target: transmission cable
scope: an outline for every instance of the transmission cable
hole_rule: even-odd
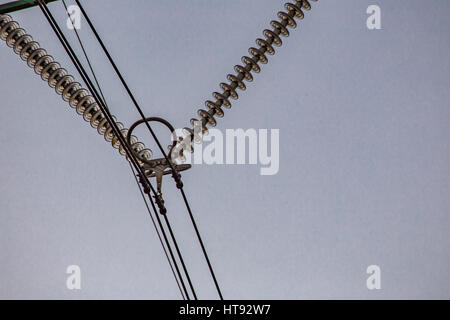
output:
[[[183,299],[185,300],[186,298],[183,291],[168,254],[154,219],[152,215],[148,204],[135,173],[133,166],[129,163],[131,170],[145,204],[153,225],[158,237],[171,270]],[[102,98],[103,102],[108,109],[109,107],[105,97],[96,75],[86,51],[82,41],[79,35],[76,27],[75,27],[68,11],[68,8],[64,0],[61,0],[63,4],[69,20],[71,24],[79,44],[82,50],[87,63],[92,74],[95,82]]]
[[[147,201],[137,178],[133,166],[129,164],[137,185],[150,217],[155,230],[157,234],[165,255],[170,266],[173,275],[175,279],[180,292],[184,300],[186,300],[184,293],[180,285],[180,283],[174,269],[171,261],[169,257],[166,249],[154,219],[152,215]],[[186,288],[183,289],[186,290]]]
[[[150,190],[154,195],[161,212],[165,214],[165,208],[164,208],[160,198],[146,176],[143,170],[138,163],[120,131],[112,116],[109,111],[102,102],[97,91],[93,85],[90,79],[74,52],[45,3],[41,0],[37,0],[38,5],[58,38],[69,56],[75,67],[93,95],[105,117],[105,118],[119,140],[129,158],[140,175],[148,186]],[[153,201],[149,194],[149,197],[160,227],[173,261],[176,263],[176,259],[173,255],[170,245]],[[180,261],[183,261],[182,255],[178,252]],[[190,299],[186,289],[185,293],[187,298]],[[189,279],[189,276],[185,268],[185,274]],[[173,236],[172,241],[177,242]],[[166,216],[166,224],[169,223]],[[182,279],[181,274],[179,279]],[[190,289],[194,292],[193,288]]]
[[[80,0],[75,0],[87,22],[108,59],[123,85],[129,96],[143,120],[167,162],[172,170],[172,175],[176,181],[182,195],[192,223],[194,228],[204,256],[217,291],[221,300],[224,300],[218,283],[209,258],[194,217],[185,193],[183,189],[183,185],[181,181],[181,177],[170,161],[165,151],[148,122],[149,121],[145,121],[145,116],[142,110],[122,75],[108,51],[101,38],[96,30],[87,13],[79,1]]]
[[[63,4],[69,20],[71,24],[79,44],[81,48],[87,63],[92,74],[100,94],[106,107],[108,107],[106,100],[101,87],[94,71],[91,63],[84,46],[80,37],[78,33],[77,29],[73,23],[72,19],[69,14],[67,4],[66,6],[65,0],[61,0]]]

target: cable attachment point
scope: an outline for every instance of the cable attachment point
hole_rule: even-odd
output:
[[[137,174],[138,179],[140,184],[142,185],[143,191],[145,194],[149,195],[151,190],[150,189],[149,185],[148,185],[146,180],[140,172],[139,174]]]
[[[149,178],[156,178],[157,190],[158,195],[155,199],[161,211],[165,211],[162,198],[162,180],[164,175],[171,174],[175,182],[178,189],[182,189],[183,185],[179,172],[192,168],[190,164],[182,164],[178,165],[172,161],[171,155],[175,145],[177,144],[177,139],[172,139],[174,140],[172,144],[169,148],[170,150],[166,158],[165,157],[154,159],[145,159],[141,157],[138,157],[141,165],[144,169],[145,175]],[[132,133],[135,128],[143,123],[158,122],[163,124],[170,130],[171,134],[175,135],[175,130],[169,122],[159,117],[151,117],[142,119],[134,123],[127,132],[127,141],[130,146],[133,139]],[[134,153],[138,153],[139,151],[132,148]],[[145,185],[141,183],[145,191]],[[140,177],[140,181],[145,180]],[[150,188],[147,186],[149,191]]]
[[[181,180],[181,175],[177,172],[173,172],[172,170],[172,176],[174,180],[176,183],[176,185],[178,189],[182,189],[183,187],[183,182]]]
[[[167,210],[164,205],[164,201],[161,194],[159,194],[154,196],[155,201],[159,209],[161,215],[165,215],[167,212]]]

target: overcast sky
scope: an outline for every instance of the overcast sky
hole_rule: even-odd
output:
[[[280,170],[276,176],[260,176],[258,165],[198,165],[182,174],[186,190],[225,298],[232,299],[395,298],[450,298],[450,125],[449,0],[418,1],[323,0],[316,3],[258,75],[218,123],[218,129],[280,129]],[[0,51],[0,135],[2,150],[0,157],[0,298],[76,299],[107,298],[177,299],[181,298],[126,161],[1,40]],[[271,0],[147,0],[113,1],[99,0],[82,2],[147,116],[160,116],[182,128],[224,80],[283,6],[283,1]],[[200,299],[217,297],[180,196],[169,179],[163,185],[169,215]],[[83,20],[80,32],[113,113],[127,126],[140,119]],[[62,66],[79,78],[38,8],[11,14]],[[81,266],[81,290],[66,289],[66,268],[70,265]],[[380,5],[382,30],[368,30],[366,8],[372,4]],[[378,265],[381,269],[381,290],[367,290],[367,266]],[[72,31],[65,28],[65,14],[60,1],[49,6],[79,53]],[[142,129],[139,136],[156,151],[152,140]]]

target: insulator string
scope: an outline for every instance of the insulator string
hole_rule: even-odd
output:
[[[191,139],[182,140],[174,147],[173,154],[182,160],[184,150],[188,150],[193,151],[192,142],[201,143],[202,139],[194,127],[199,126],[201,133],[208,134],[208,127],[215,127],[217,123],[217,118],[222,118],[224,115],[224,108],[230,109],[232,105],[230,99],[237,100],[239,97],[237,89],[244,91],[246,88],[244,81],[253,82],[253,77],[252,73],[258,73],[262,70],[260,64],[267,64],[268,60],[267,55],[274,55],[275,51],[274,46],[279,47],[283,44],[280,36],[287,37],[290,35],[288,28],[296,28],[297,26],[295,19],[304,19],[304,14],[303,10],[311,10],[311,5],[309,1],[319,1],[317,0],[295,0],[295,3],[285,3],[286,12],[282,11],[278,12],[277,16],[279,20],[272,20],[270,23],[272,29],[264,29],[263,34],[265,39],[259,38],[256,41],[257,47],[250,47],[248,51],[251,56],[243,56],[241,59],[242,65],[237,65],[233,68],[236,74],[228,74],[227,79],[229,83],[223,82],[219,84],[223,92],[214,92],[212,95],[215,101],[209,100],[205,101],[205,105],[208,109],[198,109],[197,113],[200,119],[193,118],[189,121],[194,128],[185,127],[183,131]]]
[[[68,74],[52,56],[47,54],[46,50],[42,49],[37,42],[8,15],[2,15],[0,18],[0,25],[1,29],[0,36],[6,43],[9,47],[13,48],[14,52],[20,56],[22,60],[26,61],[29,67],[33,68],[35,72],[55,90],[57,94],[61,95],[64,101],[68,102],[71,107],[75,109],[78,114],[103,136],[107,142],[111,142],[113,147],[120,150],[118,151],[124,156],[125,150],[118,140],[106,118],[92,95],[79,83],[75,81],[74,77]],[[132,140],[132,147],[143,159],[150,159],[152,155],[152,151],[146,148],[144,144],[135,137]],[[123,135],[128,131],[120,121],[116,123]]]

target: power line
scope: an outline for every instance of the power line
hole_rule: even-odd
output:
[[[140,185],[135,172],[130,162],[129,164],[131,170],[146,207],[162,247],[168,262],[171,270],[181,294],[184,300],[186,299],[184,294],[180,286],[180,282],[183,280],[179,271],[178,270],[178,277],[177,276],[173,268],[173,266],[161,237],[160,233],[157,227],[154,219],[152,215],[146,199]],[[104,104],[108,107],[106,100],[98,80],[94,71],[91,63],[77,30],[73,24],[70,16],[68,10],[65,0],[62,0],[64,7],[68,17],[72,24],[75,33],[86,60],[96,83],[100,93],[103,99]],[[181,284],[186,292],[186,289],[184,283]],[[174,266],[178,269],[177,265]],[[180,276],[180,281],[178,278]]]
[[[182,297],[185,300],[184,292],[181,288],[180,283],[182,280],[181,275],[178,270],[178,278],[173,266],[161,237],[160,233],[156,225],[155,220],[152,215],[146,199],[140,185],[135,172],[131,163],[129,163],[131,171],[132,172],[140,193],[143,199],[154,228],[163,249],[165,255]],[[93,68],[90,60],[85,49],[77,30],[73,24],[71,19],[69,13],[65,0],[62,0],[64,7],[68,17],[72,24],[74,31],[79,43],[87,62],[93,76],[98,89],[103,99],[103,103],[108,107],[106,100],[99,82]],[[184,291],[186,288],[183,283]],[[178,279],[180,276],[180,282]]]
[[[206,261],[217,291],[221,300],[224,300],[209,258],[193,215],[188,201],[183,188],[183,184],[181,181],[181,175],[176,170],[169,159],[164,149],[149,124],[145,119],[145,116],[142,110],[127,84],[117,66],[112,58],[90,19],[79,0],[74,0],[79,7],[89,26],[103,50],[129,96],[143,120],[167,162],[172,170],[172,175],[176,182],[178,188],[182,195],[198,240],[201,246],[202,251]]]
[[[181,253],[178,245],[175,239],[175,237],[172,229],[169,223],[167,215],[164,215],[164,218],[170,234],[172,238],[174,244],[179,257],[181,256]],[[195,299],[196,300],[198,299],[191,280],[189,274],[188,274],[186,266],[183,260],[184,259],[180,259],[181,263],[185,273],[192,292]]]
[[[209,270],[214,282],[216,289],[221,300],[223,300],[223,296],[222,294],[214,272],[203,242],[201,237],[199,231],[189,204],[183,188],[180,188],[187,209],[193,225],[203,253],[207,263]]]
[[[105,106],[99,97],[99,95],[93,84],[77,57],[55,20],[53,16],[46,6],[41,0],[37,0],[38,5],[58,38],[63,46],[66,52],[91,92],[99,107],[103,113],[108,123],[111,127],[133,165],[148,186],[150,190],[154,195],[161,213],[165,214],[166,212],[161,199],[149,181],[145,174],[125,140],[122,134],[118,128],[109,111]],[[168,240],[163,227],[155,206],[153,200],[149,194],[149,197],[163,235],[170,253],[172,254],[172,258],[175,264],[176,261],[170,248],[170,243]],[[180,254],[178,259],[183,260],[182,256]],[[189,298],[186,290],[186,296]],[[166,221],[168,223],[167,218]]]
[[[136,174],[131,164],[130,163],[130,168],[132,172],[139,190],[144,202],[150,217],[152,221],[152,223],[157,234],[165,255],[170,266],[173,275],[175,279],[181,294],[184,300],[186,299],[183,291],[180,285],[180,281],[179,281],[177,276],[174,271],[172,263],[169,257],[159,231],[157,227],[154,219],[152,215],[147,201],[138,180],[136,176]],[[178,276],[181,277],[179,270],[178,271]],[[184,287],[183,289],[186,291],[186,287],[185,289],[184,283],[182,283]]]
[[[103,42],[92,22],[81,4],[78,0],[75,0],[87,22],[94,35],[101,46],[104,52],[113,68],[120,80],[126,91],[136,108],[142,119],[144,120],[147,127],[153,138],[157,144],[159,149],[160,149],[172,170],[174,178],[177,173],[176,169],[173,166],[171,162],[170,162],[164,149],[160,143],[153,130],[147,121],[145,121],[145,115],[134,96],[115,63],[106,47]]]
[[[93,76],[95,82],[103,99],[103,101],[108,108],[107,103],[104,95],[98,80],[94,71],[91,63],[83,44],[79,35],[77,29],[74,25],[70,16],[67,5],[66,6],[65,0],[62,0],[65,10],[73,28],[75,34],[82,50],[87,63],[90,69]]]

